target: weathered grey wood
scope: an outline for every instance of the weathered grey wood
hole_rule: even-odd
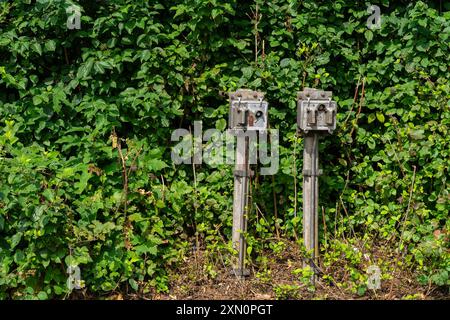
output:
[[[313,205],[311,202],[312,186],[313,188],[312,181],[310,174],[312,171],[312,163],[313,141],[313,136],[306,136],[304,139],[303,166],[303,226],[303,234],[304,244],[307,250],[311,248],[311,228],[313,223],[311,220],[311,213],[313,209]]]
[[[304,262],[304,267],[309,266],[315,270],[315,264],[317,263],[318,251],[318,181],[317,177],[319,172],[318,167],[318,134],[309,134],[304,137],[304,151],[303,156],[304,160],[303,165],[303,234],[304,244],[307,250],[311,252],[311,255],[308,260]]]
[[[318,211],[319,205],[318,207],[319,193],[319,184],[318,180],[319,172],[319,145],[318,141],[319,139],[319,135],[315,133],[314,138],[314,157],[313,162],[315,166],[313,170],[314,174],[314,188],[315,202],[313,214],[314,214],[314,236],[315,234],[314,243],[314,255],[313,259],[316,267],[318,265],[319,249],[318,231],[319,215]]]
[[[246,244],[245,234],[247,230],[248,200],[249,178],[251,173],[250,164],[256,162],[256,152],[252,152],[252,158],[249,157],[250,147],[249,137],[256,137],[256,131],[267,130],[268,122],[268,104],[264,99],[264,93],[246,89],[240,89],[235,92],[230,93],[230,103],[228,127],[237,138],[237,147],[235,160],[234,183],[233,216],[232,239],[232,247],[238,252],[238,256],[233,258],[233,271],[237,276],[242,277],[250,273],[245,268]]]
[[[297,123],[299,131],[304,134],[304,156],[303,179],[303,234],[304,244],[306,248],[311,254],[304,262],[304,267],[311,266],[316,273],[317,271],[319,252],[318,225],[319,223],[318,212],[318,205],[319,189],[318,182],[319,168],[318,145],[319,134],[330,134],[336,129],[336,119],[337,105],[335,101],[332,101],[332,91],[326,91],[310,88],[306,88],[297,93]],[[314,284],[315,276],[311,279]]]
[[[244,235],[247,229],[248,193],[248,177],[249,173],[248,152],[248,137],[242,134],[237,134],[237,146],[235,164],[234,191],[233,214],[232,243],[234,249],[238,251],[238,257],[234,269],[234,273],[239,277],[246,275],[245,266],[246,241]],[[243,173],[244,174],[235,174],[238,172]]]

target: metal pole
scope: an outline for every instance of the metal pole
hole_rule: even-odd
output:
[[[310,88],[306,88],[297,93],[297,122],[299,131],[304,133],[304,147],[303,186],[303,230],[304,246],[311,254],[304,262],[303,267],[310,266],[315,273],[311,280],[313,284],[318,270],[319,245],[318,236],[318,199],[319,195],[318,190],[318,177],[321,173],[319,169],[318,144],[319,134],[330,134],[336,129],[336,118],[337,106],[336,102],[331,100],[332,96],[332,91],[326,91]]]
[[[238,250],[238,258],[233,271],[237,277],[242,278],[249,274],[248,270],[245,269],[245,263],[246,241],[244,234],[247,229],[248,196],[248,190],[249,186],[248,181],[248,177],[250,173],[249,166],[249,137],[245,135],[243,131],[242,131],[237,134],[237,145],[234,178],[234,193],[233,216],[232,241],[233,249]]]
[[[314,270],[316,271],[318,263],[319,251],[319,240],[318,238],[319,234],[318,230],[319,218],[318,220],[319,214],[319,208],[318,204],[319,196],[319,187],[318,176],[320,175],[319,166],[319,136],[316,132],[314,135],[314,157],[313,161],[314,165],[313,169],[314,191],[315,198],[314,207],[314,213],[315,219],[314,228],[315,226],[314,232],[315,236],[314,243],[314,261],[313,259],[315,265]]]
[[[311,254],[307,262],[304,263],[304,267],[309,265],[315,272],[316,270],[318,251],[318,178],[318,134],[316,133],[305,135],[304,142],[304,151],[303,155],[304,159],[303,170],[303,234],[304,244],[307,250],[311,252]],[[314,282],[314,276],[312,280]]]
[[[239,278],[249,275],[249,270],[245,268],[246,244],[245,234],[247,230],[249,185],[249,178],[252,174],[249,163],[250,159],[249,153],[250,141],[249,134],[267,129],[268,119],[268,103],[264,100],[264,94],[260,92],[246,89],[242,89],[230,94],[229,127],[237,137],[237,148],[236,152],[234,178],[232,245],[233,249],[237,251],[238,255],[233,260],[233,268],[232,272]]]

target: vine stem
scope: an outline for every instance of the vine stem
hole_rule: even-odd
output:
[[[259,15],[259,6],[260,5],[256,4],[255,15],[254,13],[255,21],[254,25],[255,37],[255,65],[258,61],[258,40],[259,36],[258,29],[258,25],[260,21],[261,17]]]
[[[408,218],[413,192],[414,187],[415,183],[416,170],[416,166],[414,164],[413,167],[413,172],[412,185],[411,183],[409,198],[407,208],[405,215],[405,217],[403,220],[402,225],[402,229],[400,237],[399,251],[403,243],[403,237],[405,229],[406,222]]]
[[[199,239],[197,227],[195,220],[198,212],[197,207],[198,203],[197,184],[197,180],[195,162],[193,156],[192,161],[192,166],[194,182],[194,193],[195,197],[194,204],[194,212],[193,225],[195,232],[196,242],[196,246],[195,257],[197,263],[197,253],[199,249]],[[188,128],[192,138],[192,135],[191,127]],[[195,140],[194,142],[194,149],[195,147]],[[196,151],[197,150],[194,150],[194,155]],[[196,138],[194,137],[193,137],[194,140]]]
[[[365,95],[365,78],[362,79],[361,93],[358,110],[357,112],[355,121],[356,121],[355,125],[354,126],[353,125],[350,133],[350,137],[351,137],[355,129],[355,127],[359,118],[361,112],[363,101],[364,103]]]
[[[275,188],[275,182],[273,174],[272,177],[272,188],[274,207],[275,227],[278,239],[280,237],[278,225],[278,212],[276,195]]]
[[[413,176],[411,185],[410,190],[409,198],[407,208],[405,215],[405,217],[402,222],[402,230],[400,236],[400,238],[399,251],[403,243],[403,237],[406,223],[410,209],[410,206],[414,188],[415,183],[416,169],[417,169],[415,165],[413,165]],[[397,270],[397,269],[399,258],[397,255],[395,264],[394,266],[393,275],[394,277]],[[392,280],[389,292],[388,296],[390,299],[393,288],[394,283]],[[401,257],[404,254],[400,254]]]
[[[350,117],[356,102],[358,97],[360,83],[361,81],[361,76],[358,80],[357,84],[355,89],[353,102],[350,110],[344,122],[343,121],[343,125],[344,127],[347,123]]]

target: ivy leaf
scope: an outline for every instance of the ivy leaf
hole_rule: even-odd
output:
[[[146,163],[150,171],[159,171],[164,168],[168,167],[168,166],[164,161],[157,159],[151,159]]]
[[[45,50],[48,51],[55,51],[56,49],[56,42],[54,40],[50,40],[45,43]]]
[[[39,296],[37,297],[41,300],[47,300],[48,298],[48,296],[46,292],[42,291],[40,291],[37,296]]]
[[[217,120],[215,125],[216,129],[220,131],[224,131],[225,130],[227,126],[227,122],[226,120],[222,118],[222,119]]]
[[[255,89],[260,87],[262,82],[261,79],[262,78],[258,78],[256,79],[252,82],[250,83],[250,87],[255,88]]]
[[[425,131],[421,129],[416,129],[418,130],[411,130],[409,133],[410,137],[414,140],[422,140],[424,137],[424,133]]]
[[[42,194],[49,202],[53,202],[54,200],[54,195],[52,190],[50,189],[45,189],[43,193]]]
[[[21,239],[23,234],[21,233],[23,232],[18,232],[12,236],[11,239],[11,249],[14,249],[19,243]]]
[[[280,66],[281,68],[285,68],[285,67],[289,66],[290,62],[290,58],[285,58],[280,61]]]
[[[94,60],[93,59],[89,59],[87,62],[83,63],[79,69],[78,70],[77,77],[80,79],[85,78],[90,75],[92,69],[94,64]]]
[[[370,30],[366,30],[364,33],[364,35],[367,41],[370,42],[373,38],[373,32]]]
[[[154,245],[149,245],[143,244],[135,247],[136,253],[140,255],[146,253],[148,253],[155,256],[157,253],[157,247]]]
[[[87,170],[82,172],[79,182],[75,183],[75,188],[77,188],[76,193],[76,194],[80,194],[86,189],[88,180],[92,177],[92,173],[91,175]]]
[[[376,145],[375,140],[371,137],[370,137],[367,142],[368,147],[373,150],[374,148],[375,150]]]
[[[134,279],[130,278],[129,281],[129,283],[133,290],[137,291],[138,289],[138,284]]]
[[[385,117],[382,113],[378,112],[377,111],[376,116],[379,122],[384,123],[385,121]]]
[[[360,296],[363,296],[367,290],[367,287],[363,285],[360,285],[357,290],[357,294]]]
[[[221,15],[222,13],[223,15],[223,11],[219,9],[213,9],[211,12],[212,18],[215,19],[216,17]]]
[[[42,48],[40,44],[36,42],[31,45],[31,49],[35,52],[39,54],[37,55],[42,55]]]
[[[33,105],[37,106],[41,104],[43,101],[41,97],[39,96],[34,96],[32,100],[33,101]]]
[[[253,73],[253,68],[251,67],[245,67],[241,69],[243,70],[242,71],[244,78],[249,79],[250,79]]]

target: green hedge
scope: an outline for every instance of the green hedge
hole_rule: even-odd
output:
[[[321,142],[320,207],[324,206],[327,228],[334,236],[382,241],[400,249],[407,263],[420,271],[420,282],[449,286],[449,235],[450,185],[448,167],[450,163],[449,43],[450,25],[449,5],[438,1],[381,1],[382,29],[369,30],[366,25],[368,3],[361,1],[278,0],[249,2],[217,0],[142,1],[138,0],[78,1],[82,13],[81,29],[68,30],[66,9],[75,2],[67,0],[43,1],[20,0],[0,2],[0,298],[47,298],[67,295],[67,266],[77,263],[88,291],[101,294],[124,288],[126,282],[133,290],[168,290],[168,268],[176,266],[192,244],[193,237],[207,244],[231,236],[232,187],[232,167],[176,166],[170,161],[171,132],[178,127],[187,128],[202,119],[204,128],[224,128],[229,102],[218,93],[245,87],[264,91],[270,104],[270,126],[281,130],[280,171],[275,177],[258,177],[253,199],[265,216],[264,222],[252,213],[249,224],[254,254],[265,247],[258,239],[269,238],[278,228],[286,238],[301,234],[301,156],[302,140],[296,137],[296,92],[306,86],[332,90],[339,106],[338,131]],[[294,177],[299,188],[296,200]]]

